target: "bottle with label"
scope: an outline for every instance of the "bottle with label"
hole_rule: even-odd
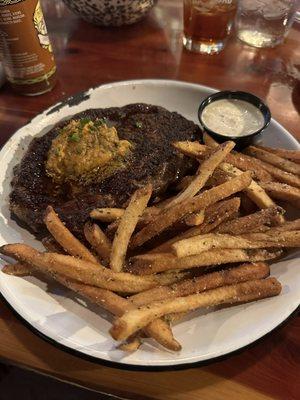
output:
[[[21,94],[32,96],[41,94],[51,90],[56,82],[56,67],[50,41],[48,36],[43,14],[39,0],[0,0],[0,50],[1,58],[7,78],[14,90]]]

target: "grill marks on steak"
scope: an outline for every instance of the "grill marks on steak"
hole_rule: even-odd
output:
[[[179,155],[171,144],[175,140],[192,140],[199,139],[200,135],[199,128],[192,122],[174,112],[170,112],[161,107],[143,104],[132,104],[119,108],[115,108],[88,110],[71,117],[75,118],[107,118],[108,122],[116,127],[120,139],[125,139],[134,143],[134,150],[125,170],[117,171],[117,173],[98,184],[84,186],[76,196],[65,186],[62,192],[45,173],[45,162],[53,139],[67,122],[63,122],[57,125],[49,132],[42,137],[33,139],[21,163],[15,168],[10,199],[10,206],[12,213],[36,231],[43,229],[43,213],[47,205],[51,204],[73,232],[80,232],[84,223],[88,218],[89,211],[96,207],[119,207],[124,206],[133,192],[140,187],[151,181],[155,194],[163,192],[178,179],[190,171],[194,165],[189,158]]]

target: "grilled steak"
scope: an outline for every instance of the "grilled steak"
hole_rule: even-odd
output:
[[[118,108],[94,109],[83,112],[72,117],[73,119],[86,118],[93,120],[97,118],[106,118],[109,124],[115,126],[120,139],[126,139],[135,145],[127,167],[99,183],[83,185],[74,195],[65,184],[63,191],[46,175],[45,164],[52,141],[67,122],[60,123],[42,137],[33,139],[27,151],[20,164],[15,167],[10,198],[10,204],[11,212],[35,231],[43,231],[43,212],[50,203],[74,233],[79,233],[91,210],[96,207],[119,207],[124,206],[133,192],[139,187],[151,182],[154,189],[154,195],[163,192],[185,174],[194,169],[195,165],[189,158],[179,155],[170,144],[175,140],[195,140],[200,138],[199,128],[192,122],[187,120],[177,113],[168,111],[161,107],[143,104],[133,104]]]

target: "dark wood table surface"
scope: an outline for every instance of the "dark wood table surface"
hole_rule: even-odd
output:
[[[182,0],[160,0],[158,4],[144,21],[132,27],[113,29],[101,29],[83,22],[65,8],[60,0],[43,1],[47,21],[55,49],[58,68],[59,82],[52,92],[35,98],[18,97],[6,86],[0,89],[0,141],[1,145],[19,128],[44,109],[70,95],[98,84],[126,79],[145,78],[159,78],[174,79],[203,84],[221,89],[236,89],[250,91],[264,99],[270,107],[274,117],[296,137],[300,139],[300,24],[294,24],[284,44],[274,49],[255,49],[242,44],[233,37],[227,47],[221,54],[213,56],[202,56],[186,52],[182,48]],[[285,325],[251,347],[225,360],[190,370],[167,372],[131,372],[100,366],[64,353],[34,335],[16,319],[8,308],[2,303],[0,311],[0,357],[8,362],[84,386],[131,399],[198,399],[214,400],[221,399],[278,399],[287,400],[300,398],[300,317],[293,316]]]

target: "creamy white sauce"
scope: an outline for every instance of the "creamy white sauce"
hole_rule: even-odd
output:
[[[264,116],[260,110],[252,104],[246,101],[237,99],[220,99],[222,100],[217,100],[211,103],[203,110],[201,118],[207,128],[217,133],[231,137],[240,136],[246,136],[259,130],[264,126]]]

